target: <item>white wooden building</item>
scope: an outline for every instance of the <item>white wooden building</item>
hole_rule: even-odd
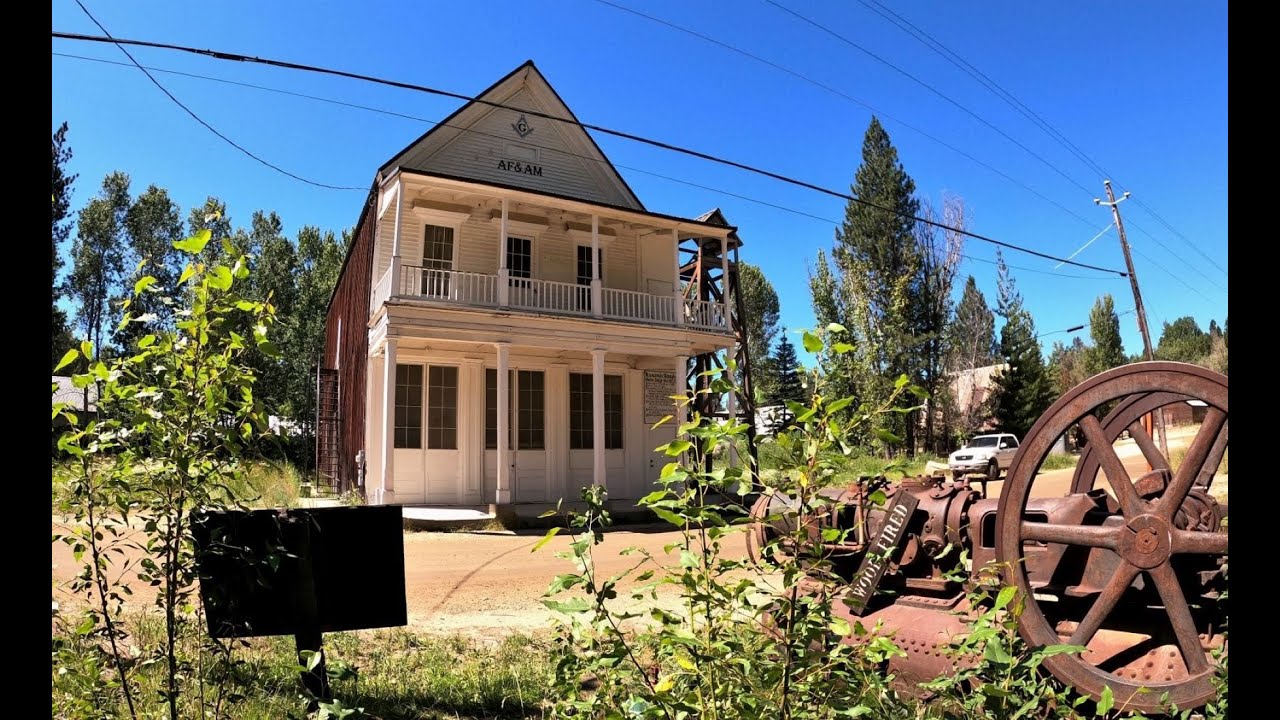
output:
[[[725,278],[738,236],[717,212],[693,219],[648,211],[584,129],[552,118],[575,118],[531,61],[517,68],[379,168],[329,309],[325,354],[319,384],[318,461],[339,487],[361,487],[372,504],[497,505],[575,500],[584,485],[604,484],[613,500],[633,500],[647,494],[666,459],[652,450],[672,438],[672,424],[653,430],[650,424],[673,411],[669,396],[686,390],[690,358],[731,348],[735,344],[731,307],[691,292],[688,275],[682,278],[680,245],[694,240]]]

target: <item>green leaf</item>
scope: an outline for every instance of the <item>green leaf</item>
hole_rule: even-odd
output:
[[[561,529],[560,527],[552,527],[544,536],[541,540],[540,540],[532,547],[531,552],[535,552],[547,544],[558,534]]]
[[[659,518],[677,527],[683,527],[685,523],[684,519],[671,511],[661,508],[654,507],[650,508]]]
[[[156,278],[151,276],[144,276],[137,281],[134,286],[133,292],[135,295],[139,294],[158,281]]]
[[[833,617],[828,626],[831,631],[841,637],[851,635],[852,629],[848,621],[841,617]]]
[[[174,248],[179,251],[194,254],[200,254],[211,239],[211,233],[209,229],[202,229],[193,236],[174,243]]]
[[[674,440],[666,446],[665,454],[672,457],[678,456],[683,453],[688,451],[693,447],[692,443],[686,440]]]
[[[230,270],[225,266],[219,266],[214,268],[212,272],[209,276],[209,285],[214,288],[220,290],[226,290],[230,288],[233,282]]]
[[[545,606],[554,611],[569,614],[588,611],[591,607],[585,598],[577,597],[564,601],[560,601],[545,599],[541,601]]]
[[[832,345],[832,350],[837,354],[844,354],[854,350],[854,345],[844,342],[837,342]]]
[[[878,439],[882,442],[893,445],[902,443],[901,438],[888,430],[883,428],[878,428],[875,432]]]
[[[845,397],[829,403],[826,409],[828,414],[835,414],[849,405],[855,400],[851,397]]]
[[[67,351],[54,369],[55,374],[59,370],[73,362],[80,356],[80,351],[77,349],[72,349]]]
[[[179,279],[178,283],[179,285],[183,284],[195,274],[196,270],[194,264],[187,264],[184,269]]]
[[[1104,716],[1111,711],[1114,705],[1114,697],[1110,685],[1105,685],[1097,704],[1096,711],[1097,716]]]
[[[908,376],[904,374],[898,377],[895,382],[895,390],[900,390],[907,386],[907,384],[910,382]]]
[[[848,331],[846,327],[838,323],[832,323],[828,324],[827,328],[828,332],[835,333]]]
[[[140,349],[146,348],[152,345],[156,342],[156,336],[152,334],[149,334],[140,339],[137,344]]]
[[[823,348],[823,343],[820,337],[809,331],[804,331],[802,338],[802,343],[805,350],[811,353],[819,353]]]
[[[1002,588],[997,597],[994,608],[996,610],[1002,609],[1010,603],[1014,597],[1017,591],[1016,587],[1012,586],[1008,586],[1003,588]]]

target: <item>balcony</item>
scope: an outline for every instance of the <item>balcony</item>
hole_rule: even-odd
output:
[[[685,328],[729,335],[729,327],[722,303],[693,300],[679,300],[673,295],[661,295],[611,288],[601,288],[598,310],[594,305],[591,286],[531,278],[508,278],[504,308],[547,314]],[[477,308],[503,308],[503,289],[498,275],[424,268],[419,266],[401,265],[399,280],[392,293],[391,271],[386,272],[375,287],[372,297],[374,310],[391,297]]]

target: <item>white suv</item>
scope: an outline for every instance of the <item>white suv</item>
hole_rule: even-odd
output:
[[[984,474],[987,481],[994,481],[999,479],[1001,472],[1008,469],[1019,445],[1018,439],[1013,434],[993,434],[974,437],[958,450],[952,453],[948,459],[948,465],[954,478],[958,480],[966,475],[980,473]]]

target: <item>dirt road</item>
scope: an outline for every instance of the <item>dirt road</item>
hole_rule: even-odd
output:
[[[560,536],[533,554],[531,550],[541,537],[540,533],[516,534],[426,533],[405,533],[406,590],[410,625],[421,630],[482,636],[544,629],[553,615],[539,601],[554,575],[574,571],[569,560],[556,557],[556,551],[567,551],[570,540]],[[639,555],[621,556],[618,552],[630,546],[641,546],[660,558],[665,545],[679,541],[679,533],[656,528],[607,532],[605,542],[595,550],[599,575],[609,577],[639,562]],[[65,584],[79,568],[64,545],[53,545],[54,600],[68,599]],[[1069,489],[1072,469],[1044,473],[1036,480],[1036,495],[1063,495]],[[1116,448],[1134,477],[1147,470],[1140,455],[1131,443],[1120,442]],[[727,543],[728,552],[743,555],[746,547],[736,540]],[[1172,443],[1188,443],[1190,434],[1171,437]],[[140,591],[138,605],[144,607],[151,597]],[[991,494],[997,496],[1001,483],[992,483]],[[60,532],[56,520],[53,532]]]

